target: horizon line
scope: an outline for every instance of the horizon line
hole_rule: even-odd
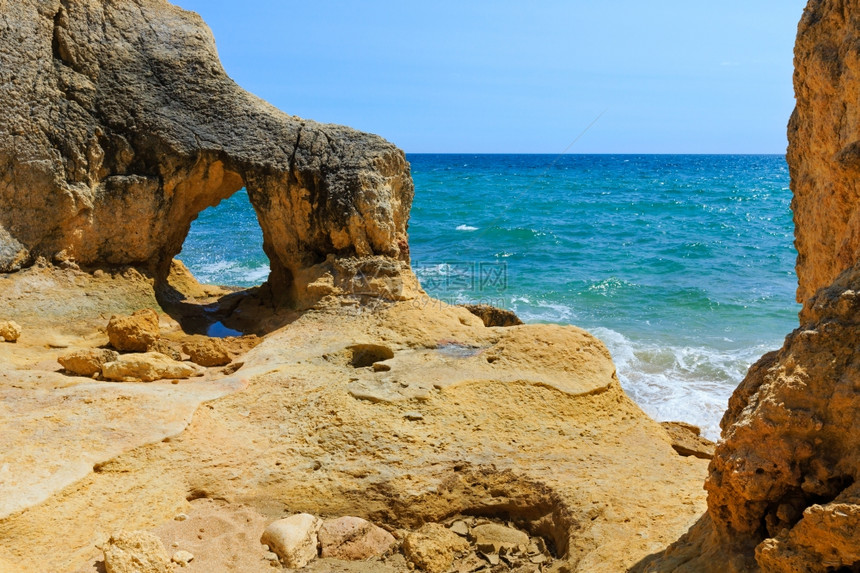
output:
[[[684,155],[691,156],[785,156],[786,152],[779,153],[771,152],[746,152],[742,153],[720,152],[707,153],[705,152],[593,152],[563,153],[541,152],[422,152],[403,151],[409,155],[537,155],[560,156],[564,155],[575,156],[595,155],[616,156],[680,156]]]

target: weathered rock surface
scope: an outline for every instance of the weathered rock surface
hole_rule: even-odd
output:
[[[318,534],[320,549],[320,556],[324,558],[334,558],[352,561],[369,559],[383,554],[395,543],[395,539],[390,533],[368,521],[357,517],[346,516],[335,519],[327,520],[322,524]]]
[[[231,378],[174,385],[168,382],[110,384],[36,370],[5,370],[0,377],[0,440],[9,447],[0,451],[0,497],[11,505],[0,516],[0,552],[16,563],[41,563],[54,572],[75,571],[111,531],[120,528],[149,529],[164,523],[187,528],[177,547],[196,555],[187,572],[214,570],[232,554],[216,552],[220,517],[198,522],[187,503],[217,499],[247,505],[271,517],[243,536],[249,552],[239,554],[245,570],[254,570],[264,558],[259,540],[266,523],[287,511],[336,516],[351,515],[394,528],[412,529],[470,511],[512,520],[531,535],[542,536],[558,551],[558,561],[576,572],[615,572],[677,539],[704,510],[705,461],[677,456],[660,428],[622,393],[605,347],[574,326],[528,325],[507,329],[488,329],[465,309],[443,305],[427,310],[406,301],[369,308],[332,303],[299,315],[240,359],[245,365]],[[372,401],[353,396],[352,385],[393,386],[419,398]],[[0,345],[0,356],[14,359],[24,350],[33,352],[28,368],[66,352],[19,345]],[[308,567],[322,572],[339,569],[319,558]],[[406,562],[398,563],[392,553],[392,572],[405,573]],[[371,364],[381,359],[391,369],[376,372]],[[173,520],[179,512],[191,516],[184,522]],[[26,279],[32,270],[16,273],[16,280]],[[0,289],[0,301],[16,288]],[[105,320],[91,322],[96,335]],[[68,320],[48,321],[66,327]]]
[[[59,357],[58,361],[64,368],[69,373],[81,376],[90,377],[101,373],[102,368],[104,364],[115,361],[119,358],[119,354],[113,350],[107,349],[91,349],[89,350],[82,350],[73,352]]]
[[[279,556],[285,566],[291,568],[302,568],[317,556],[318,537],[317,533],[322,525],[322,520],[310,514],[301,513],[273,522],[267,526],[260,540]]]
[[[448,570],[453,563],[455,555],[469,550],[470,546],[465,540],[442,525],[437,523],[428,523],[416,531],[409,533],[404,540],[403,549],[406,556],[415,566],[429,573],[442,573]]]
[[[211,33],[197,14],[185,11],[162,0],[127,0],[106,3],[101,0],[22,0],[3,6],[4,33],[0,38],[0,101],[5,112],[0,132],[0,272],[31,264],[36,257],[91,266],[128,264],[153,268],[163,278],[197,214],[246,186],[264,232],[263,247],[271,262],[270,286],[275,295],[295,304],[311,304],[319,295],[343,290],[400,297],[405,289],[418,288],[408,268],[407,221],[414,191],[404,153],[380,138],[339,126],[323,125],[286,115],[238,87],[222,70]]]
[[[165,355],[155,352],[121,355],[115,361],[102,364],[102,375],[105,379],[120,382],[148,382],[165,379],[183,379],[202,374],[200,370],[191,364],[177,361]]]
[[[802,304],[819,289],[828,286],[840,273],[860,261],[860,105],[860,63],[855,46],[860,40],[860,4],[855,0],[812,0],[807,6],[799,25],[795,53],[794,89],[797,104],[789,125],[788,159],[793,195],[792,207],[795,223],[795,244],[798,251],[797,270],[799,285],[796,299]]]
[[[110,537],[104,548],[104,561],[106,573],[172,573],[171,563],[160,539],[153,534],[145,531],[131,531],[129,532],[121,532]]]
[[[142,309],[129,316],[115,315],[110,318],[107,327],[107,333],[111,346],[122,352],[147,352],[154,344],[158,338],[160,331],[158,314],[153,309]]]
[[[0,321],[0,342],[15,342],[20,338],[22,331],[20,325],[13,321]]]

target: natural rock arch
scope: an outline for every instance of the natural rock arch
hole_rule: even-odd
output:
[[[132,265],[148,269],[158,279],[164,279],[197,214],[246,186],[260,223],[271,268],[269,285],[279,300],[303,307],[327,293],[358,291],[397,297],[417,285],[408,267],[407,221],[414,191],[404,153],[381,138],[336,125],[325,125],[289,116],[236,86],[220,66],[213,37],[200,17],[161,0],[111,2],[104,0],[24,0],[3,6],[0,21],[0,99],[12,121],[0,128],[0,271],[9,272],[32,263],[37,257],[73,261],[84,267]]]

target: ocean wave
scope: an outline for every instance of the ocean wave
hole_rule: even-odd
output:
[[[203,264],[186,263],[189,269],[197,280],[204,284],[216,284],[243,287],[249,287],[258,285],[268,278],[270,268],[268,263],[255,265],[238,261],[230,261],[222,260]]]
[[[604,342],[612,355],[622,387],[644,411],[659,421],[682,421],[698,425],[707,439],[718,440],[720,432],[719,422],[727,407],[729,397],[745,375],[750,365],[771,348],[768,344],[732,350],[720,350],[704,347],[661,345],[651,342],[634,341],[613,330],[600,327],[590,331]]]
[[[455,230],[460,231],[465,231],[470,232],[479,230],[478,229],[478,227],[467,225],[464,224],[462,225],[457,226]]]

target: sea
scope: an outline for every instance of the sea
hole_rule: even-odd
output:
[[[783,155],[541,155],[408,154],[416,191],[409,227],[412,265],[426,292],[449,303],[485,303],[513,310],[526,322],[572,324],[588,330],[603,341],[612,354],[622,387],[644,410],[658,420],[681,420],[700,426],[706,438],[719,438],[719,423],[730,395],[753,362],[766,352],[780,347],[785,336],[797,326],[795,258],[788,169]],[[269,273],[261,233],[246,194],[243,190],[197,217],[179,256],[202,282],[242,286],[259,285]]]

